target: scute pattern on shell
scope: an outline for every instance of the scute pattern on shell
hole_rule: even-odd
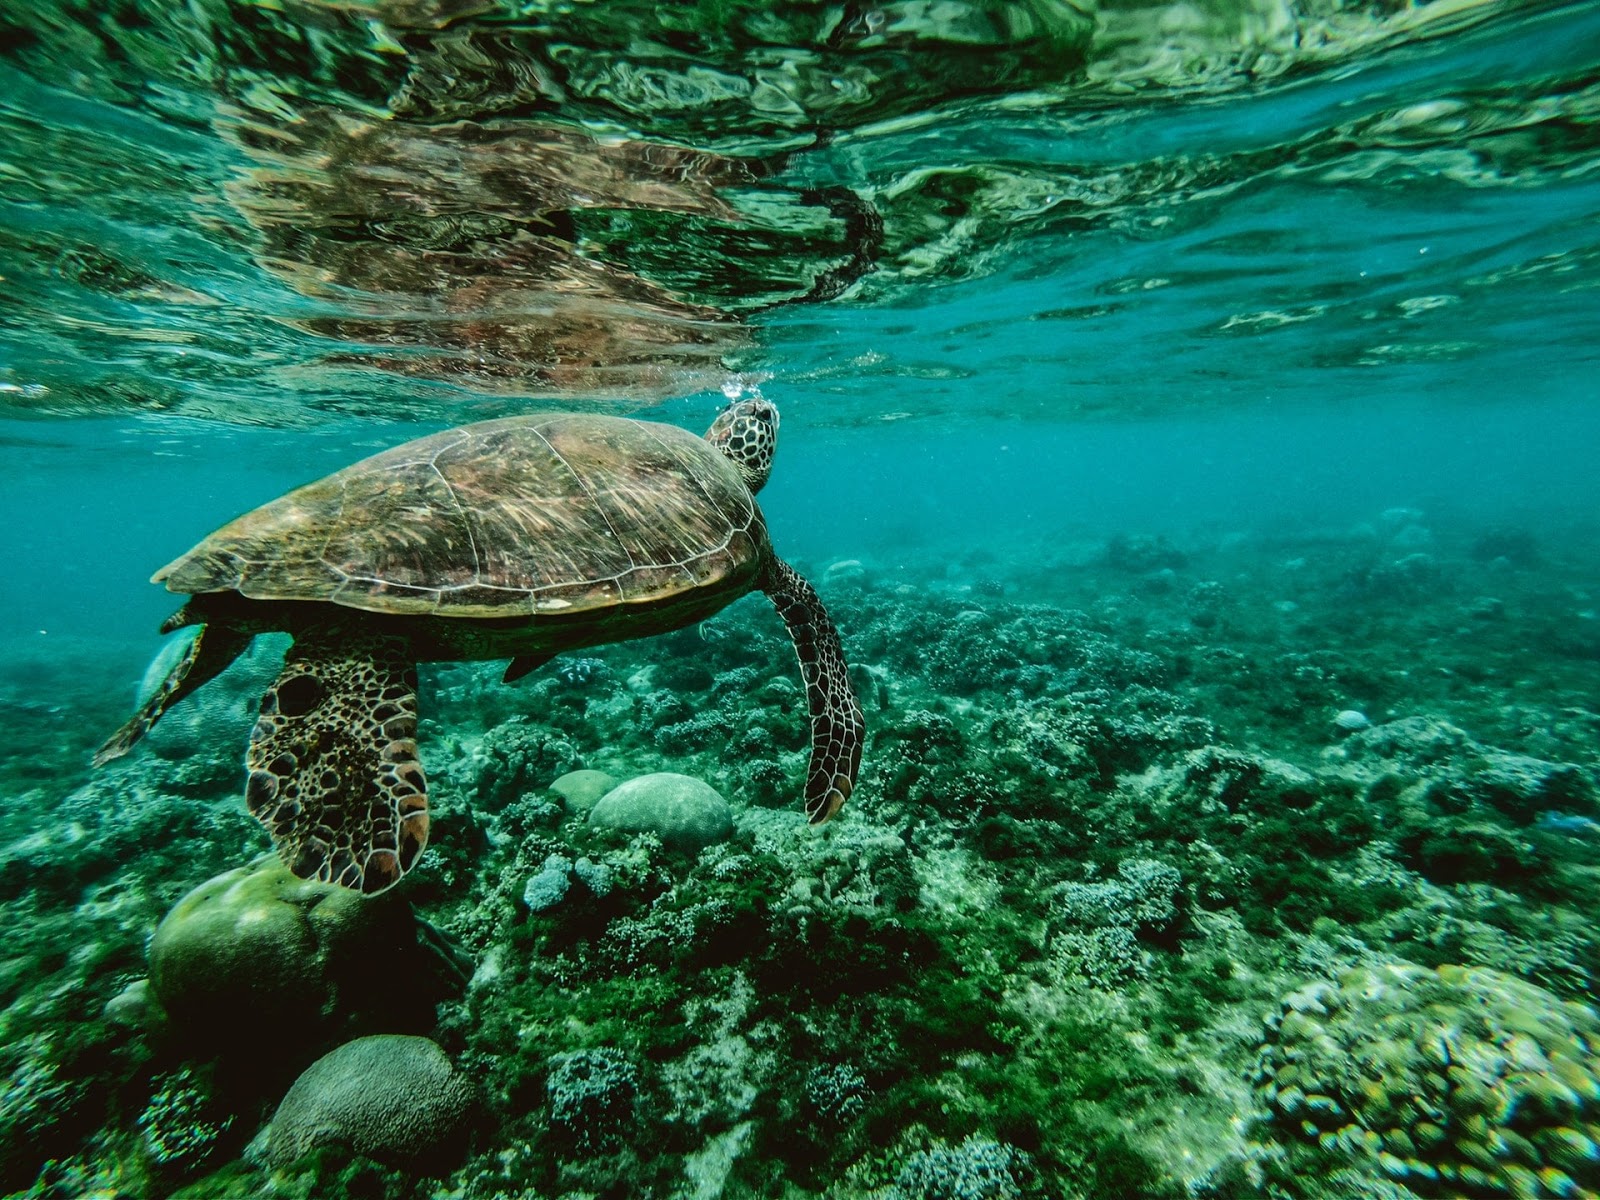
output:
[[[558,414],[484,422],[451,430],[388,450],[295,491],[226,525],[155,576],[174,592],[237,591],[251,599],[328,601],[372,612],[460,617],[504,617],[575,612],[660,599],[693,588],[746,589],[759,569],[767,544],[763,520],[735,466],[702,439],[674,426],[582,414]]]

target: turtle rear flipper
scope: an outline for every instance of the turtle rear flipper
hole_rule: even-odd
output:
[[[509,663],[502,677],[502,684],[509,684],[519,680],[528,674],[540,668],[555,656],[551,653],[539,653],[530,655],[516,655]]]
[[[280,675],[261,700],[261,713],[250,737],[246,799],[251,812],[267,827],[283,860],[295,874],[375,895],[395,884],[416,861],[426,843],[428,831],[426,784],[415,741],[417,718],[415,666],[403,640],[362,633],[341,626],[315,628],[297,636]]]
[[[151,696],[127,722],[100,747],[91,762],[98,767],[127,753],[154,725],[169,707],[225,670],[247,647],[252,639],[251,634],[217,624],[201,624],[185,652]],[[164,633],[185,624],[186,609],[181,609],[161,627]]]
[[[782,560],[773,559],[760,584],[782,617],[794,643],[805,681],[812,735],[812,748],[805,789],[805,810],[812,825],[828,820],[850,796],[859,770],[865,728],[838,634],[813,587]]]

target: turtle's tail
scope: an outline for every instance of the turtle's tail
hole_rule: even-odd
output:
[[[252,640],[250,634],[225,626],[202,624],[185,652],[150,698],[95,754],[92,765],[98,767],[127,753],[150,729],[170,706],[219,674],[239,656]],[[182,616],[186,610],[180,609],[172,620]],[[162,628],[174,627],[170,621]]]

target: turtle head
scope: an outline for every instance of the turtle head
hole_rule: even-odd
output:
[[[748,398],[736,402],[721,412],[705,435],[707,441],[733,462],[752,494],[766,484],[772,466],[779,423],[778,410],[771,402],[760,398]]]

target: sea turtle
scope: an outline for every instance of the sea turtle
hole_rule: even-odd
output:
[[[589,414],[530,415],[470,424],[389,449],[290,493],[225,525],[152,577],[190,598],[161,628],[200,627],[186,651],[148,701],[95,755],[96,766],[126,753],[171,705],[226,668],[259,632],[288,631],[294,638],[282,671],[263,697],[247,754],[246,801],[294,873],[374,894],[390,887],[417,861],[428,836],[426,785],[416,746],[416,662],[512,658],[504,679],[514,681],[564,651],[670,631],[705,619],[753,588],[765,592],[789,628],[806,684],[813,742],[804,795],[811,823],[826,821],[850,795],[859,766],[864,725],[836,631],[813,588],[774,553],[755,494],[769,477],[778,426],[777,408],[758,397],[730,405],[702,438],[674,426]]]

